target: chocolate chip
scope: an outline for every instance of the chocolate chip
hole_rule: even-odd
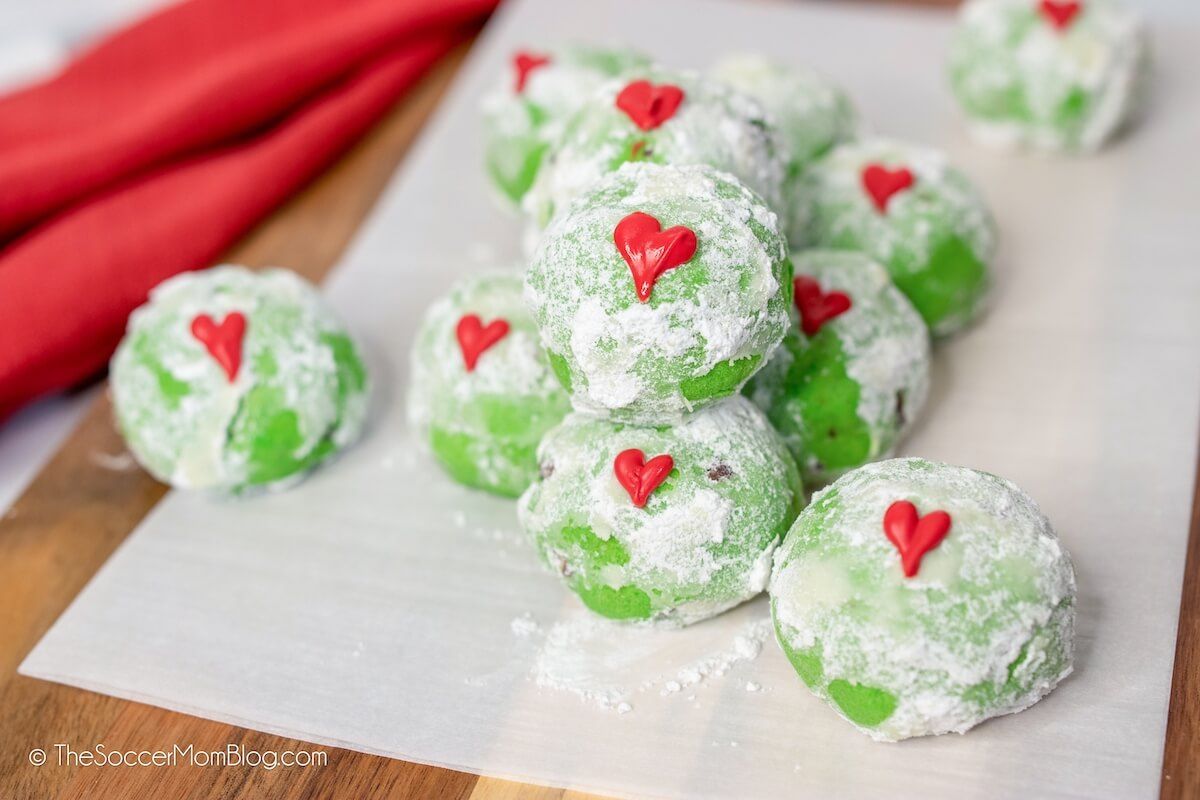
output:
[[[555,470],[554,464],[551,462],[546,462],[540,465],[539,474],[542,479],[547,479],[553,475]]]
[[[726,463],[718,463],[709,469],[706,476],[712,481],[717,482],[734,474],[732,470]]]

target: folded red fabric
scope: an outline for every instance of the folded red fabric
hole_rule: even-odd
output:
[[[192,0],[168,9],[101,43],[51,81],[0,99],[0,239],[10,239],[0,254],[0,420],[37,395],[72,385],[101,369],[121,336],[126,318],[155,284],[177,272],[206,266],[252,225],[326,165],[493,8],[496,0],[280,0],[252,4],[239,0]]]

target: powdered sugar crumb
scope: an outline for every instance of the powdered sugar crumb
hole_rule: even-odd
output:
[[[125,451],[115,454],[111,454],[100,451],[92,451],[89,455],[89,460],[95,465],[107,470],[119,472],[125,472],[136,468],[136,461],[130,453]]]
[[[697,708],[695,690],[730,672],[738,664],[756,659],[771,630],[770,621],[759,614],[737,627],[732,639],[727,628],[720,626],[699,627],[678,631],[647,626],[614,623],[581,610],[544,629],[528,613],[512,620],[513,634],[526,639],[543,636],[530,677],[541,688],[570,692],[588,704],[623,714],[633,710],[632,698],[637,694],[662,697],[679,696]],[[748,691],[761,691],[761,685],[751,680],[746,686]]]
[[[511,629],[514,635],[520,638],[527,638],[544,633],[543,629],[530,612],[526,612],[520,616],[513,619],[511,623]]]
[[[733,640],[728,648],[705,656],[679,669],[673,678],[666,681],[663,685],[663,696],[676,693],[684,689],[701,685],[710,678],[725,676],[736,664],[755,660],[761,652],[763,643],[770,634],[771,628],[769,620],[761,620],[747,624]],[[657,682],[656,678],[642,684],[642,690],[653,687]]]

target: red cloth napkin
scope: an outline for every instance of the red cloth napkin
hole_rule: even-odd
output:
[[[207,266],[241,234],[323,168],[494,7],[496,0],[191,0],[157,14],[101,43],[48,82],[0,99],[0,263],[0,421],[37,395],[71,386],[101,369],[120,339],[128,315],[158,282],[178,272]]]

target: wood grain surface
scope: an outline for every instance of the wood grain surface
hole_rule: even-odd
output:
[[[203,798],[214,799],[372,797],[490,800],[586,800],[587,794],[502,781],[273,736],[16,675],[19,663],[90,578],[166,491],[138,469],[114,470],[97,462],[125,450],[113,427],[108,396],[100,396],[71,435],[0,522],[0,800],[47,800],[51,798]],[[324,175],[269,218],[228,254],[227,260],[252,266],[285,265],[317,281],[336,261],[450,81],[466,53],[464,46],[443,62],[366,137]],[[1200,798],[1200,477],[1193,510],[1162,781],[1163,798]],[[60,742],[82,751],[102,742],[108,750],[156,750],[191,744],[198,750],[218,750],[232,744],[256,751],[319,751],[327,760],[323,766],[282,768],[173,766],[90,767],[57,764],[53,747]],[[49,763],[37,768],[28,761],[32,748],[49,750]],[[954,0],[918,0],[922,5],[952,4]]]
[[[1173,678],[1164,751],[1160,795],[1163,800],[1183,800],[1187,798],[1200,798],[1200,453],[1198,453],[1196,481],[1194,488],[1189,538],[1180,608]]]

